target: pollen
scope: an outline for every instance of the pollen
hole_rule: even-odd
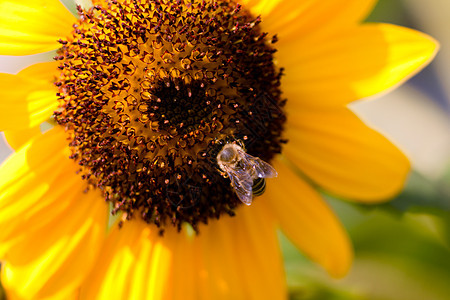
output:
[[[70,37],[60,40],[61,47],[55,59],[60,61],[60,75],[55,83],[58,88],[59,108],[54,114],[57,123],[65,128],[70,137],[71,156],[80,166],[80,174],[91,185],[101,190],[106,200],[112,203],[112,214],[123,213],[126,219],[140,217],[150,224],[154,223],[163,230],[167,226],[181,227],[185,221],[197,229],[199,223],[205,223],[224,214],[234,215],[235,208],[241,204],[228,180],[221,175],[216,158],[225,141],[238,140],[243,142],[248,153],[267,161],[281,151],[283,126],[285,122],[284,105],[280,89],[281,70],[274,65],[275,37],[268,37],[260,28],[261,18],[250,13],[235,1],[170,1],[166,0],[116,1],[112,0],[103,6],[95,6],[87,11],[78,8],[80,17]]]

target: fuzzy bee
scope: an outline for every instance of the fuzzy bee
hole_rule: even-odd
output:
[[[277,177],[277,172],[273,167],[259,158],[250,155],[246,153],[245,148],[242,142],[240,140],[231,142],[225,144],[217,156],[217,163],[222,171],[222,176],[230,178],[232,186],[238,197],[245,205],[251,205],[253,196],[258,196],[264,193],[265,189],[265,178]]]

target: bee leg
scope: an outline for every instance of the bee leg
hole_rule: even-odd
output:
[[[227,178],[228,178],[228,174],[220,169],[217,169],[217,170],[220,174],[222,177]]]
[[[239,139],[240,140],[236,140],[237,144],[245,151],[246,151],[245,145],[243,141]]]

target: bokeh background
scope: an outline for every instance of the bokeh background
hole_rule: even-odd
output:
[[[351,108],[355,111],[371,126],[379,130],[393,141],[409,156],[414,169],[403,191],[393,201],[380,205],[363,205],[351,203],[324,195],[336,212],[349,233],[355,249],[355,261],[349,274],[344,279],[331,279],[325,271],[302,255],[285,237],[280,234],[284,256],[291,299],[321,300],[325,299],[342,300],[403,300],[445,300],[450,299],[450,15],[450,0],[380,0],[374,11],[368,18],[367,22],[384,22],[397,24],[420,30],[435,37],[441,43],[441,50],[432,64],[401,87],[383,96],[352,104]],[[48,60],[54,53],[25,57],[0,57],[0,71],[14,73],[32,63]],[[0,135],[0,162],[12,152]],[[66,0],[67,6],[75,8],[71,0]],[[4,298],[0,287],[0,299]]]

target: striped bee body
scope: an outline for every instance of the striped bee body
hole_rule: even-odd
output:
[[[266,186],[266,182],[265,178],[258,178],[253,181],[252,192],[254,196],[260,196],[264,193]]]

